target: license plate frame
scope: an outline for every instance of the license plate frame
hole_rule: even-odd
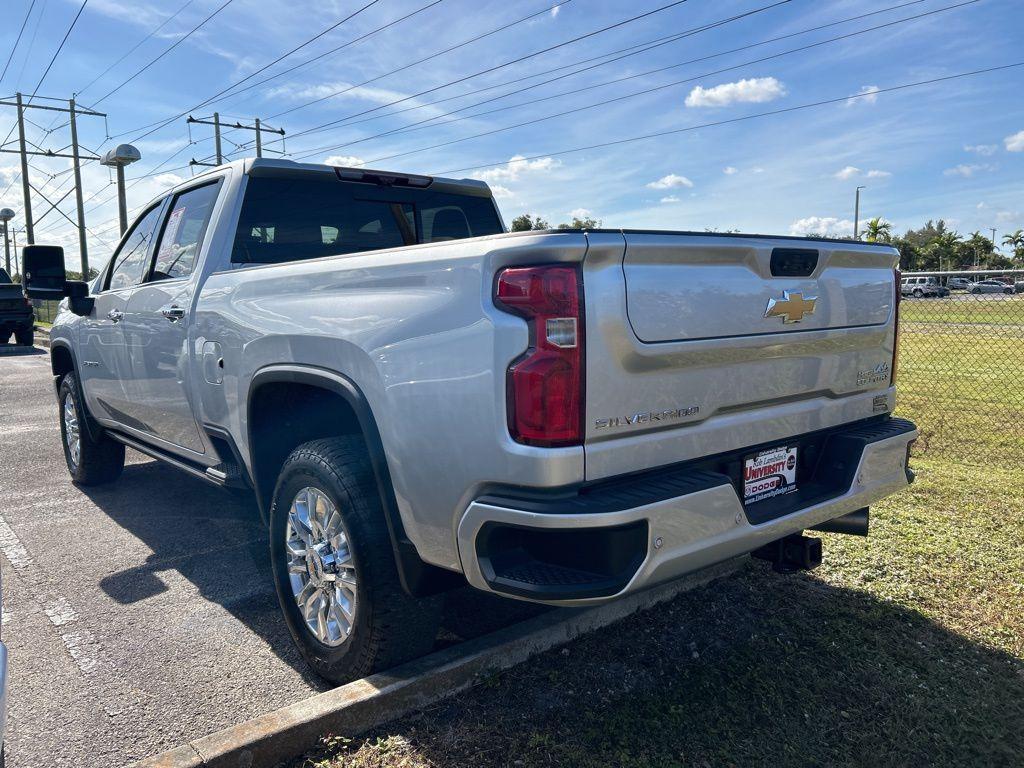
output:
[[[797,492],[797,474],[799,445],[780,445],[745,456],[743,460],[743,504],[749,505]]]

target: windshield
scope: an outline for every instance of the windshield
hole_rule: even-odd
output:
[[[232,253],[234,263],[274,263],[398,247],[418,243],[438,242],[500,233],[504,231],[491,197],[440,192],[429,189],[395,188],[309,176],[284,178],[256,176],[248,179]]]

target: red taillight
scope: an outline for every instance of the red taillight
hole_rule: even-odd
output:
[[[891,368],[890,386],[895,386],[898,359],[900,327],[900,318],[899,314],[902,296],[901,283],[901,272],[898,267],[894,271],[895,298],[894,299],[894,335],[893,354]]]
[[[545,266],[506,268],[498,274],[494,301],[501,308],[526,318],[529,324],[530,338],[528,350],[510,366],[507,373],[508,413],[510,431],[514,439],[525,444],[549,447],[581,444],[583,435],[583,319],[582,284],[580,271],[574,266],[549,265]]]

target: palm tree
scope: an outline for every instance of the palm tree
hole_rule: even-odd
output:
[[[963,243],[963,238],[958,232],[950,230],[946,230],[932,241],[939,265],[939,270],[943,269],[943,261],[945,261],[947,269],[954,269],[954,261],[959,261],[958,257]]]
[[[1024,230],[1019,229],[1014,232],[1003,237],[1002,244],[1010,247],[1013,252],[1013,257],[1015,260],[1024,261]]]
[[[865,240],[868,242],[889,242],[891,238],[892,223],[884,220],[880,217],[874,217],[866,222],[865,233]]]

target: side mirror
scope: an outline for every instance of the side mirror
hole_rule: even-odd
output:
[[[91,314],[95,300],[89,296],[89,285],[83,281],[67,281],[63,250],[60,246],[30,245],[24,247],[22,252],[24,293],[30,298],[49,300],[59,300],[65,297],[69,297],[69,307],[73,313],[84,316]]]
[[[59,246],[29,245],[23,248],[23,268],[22,266],[24,292],[30,298],[52,300],[61,300],[65,295],[66,278],[63,249]]]

